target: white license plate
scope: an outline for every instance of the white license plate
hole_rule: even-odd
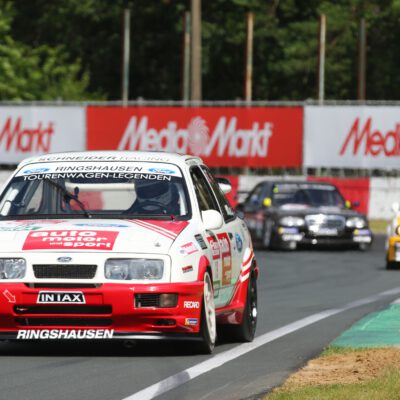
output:
[[[324,236],[334,236],[338,235],[338,230],[334,228],[321,228],[317,230],[317,235]]]
[[[353,239],[354,242],[361,243],[370,243],[372,239],[371,238],[370,236],[354,236]],[[399,254],[400,256],[400,253]]]

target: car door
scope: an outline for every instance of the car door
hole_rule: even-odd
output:
[[[191,168],[191,175],[200,211],[204,211],[208,209],[213,209],[219,211],[224,218],[224,222],[221,228],[207,231],[206,238],[212,250],[213,258],[213,273],[216,307],[220,307],[228,303],[232,297],[235,285],[239,277],[240,271],[241,263],[237,256],[238,247],[236,243],[241,241],[235,234],[239,232],[238,225],[240,225],[233,209],[225,199],[226,203],[221,204],[218,199],[225,198],[221,192],[218,185],[205,167],[195,166]],[[242,253],[243,251],[243,246],[238,245]]]

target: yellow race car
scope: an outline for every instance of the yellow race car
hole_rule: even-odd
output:
[[[387,239],[385,243],[386,253],[386,268],[391,269],[400,268],[400,203],[396,202],[392,204],[392,209],[395,215],[389,224],[387,228]]]

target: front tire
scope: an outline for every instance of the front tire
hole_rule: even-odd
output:
[[[216,338],[216,318],[214,300],[214,292],[211,277],[209,272],[206,272],[204,276],[204,286],[202,306],[201,313],[200,330],[199,335],[200,341],[198,345],[198,349],[200,353],[207,354],[211,354],[215,346]]]

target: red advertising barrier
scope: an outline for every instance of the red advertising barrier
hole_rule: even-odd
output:
[[[358,211],[363,213],[368,214],[369,207],[370,189],[370,178],[344,178],[322,177],[308,177],[307,180],[326,182],[334,184],[339,190],[345,199],[351,202],[359,202],[359,206],[354,208]]]
[[[213,107],[106,107],[88,106],[87,111],[87,150],[159,150],[198,155],[211,167],[251,167],[255,168],[276,167],[300,167],[302,163],[303,113],[302,107],[261,107],[257,108]]]

